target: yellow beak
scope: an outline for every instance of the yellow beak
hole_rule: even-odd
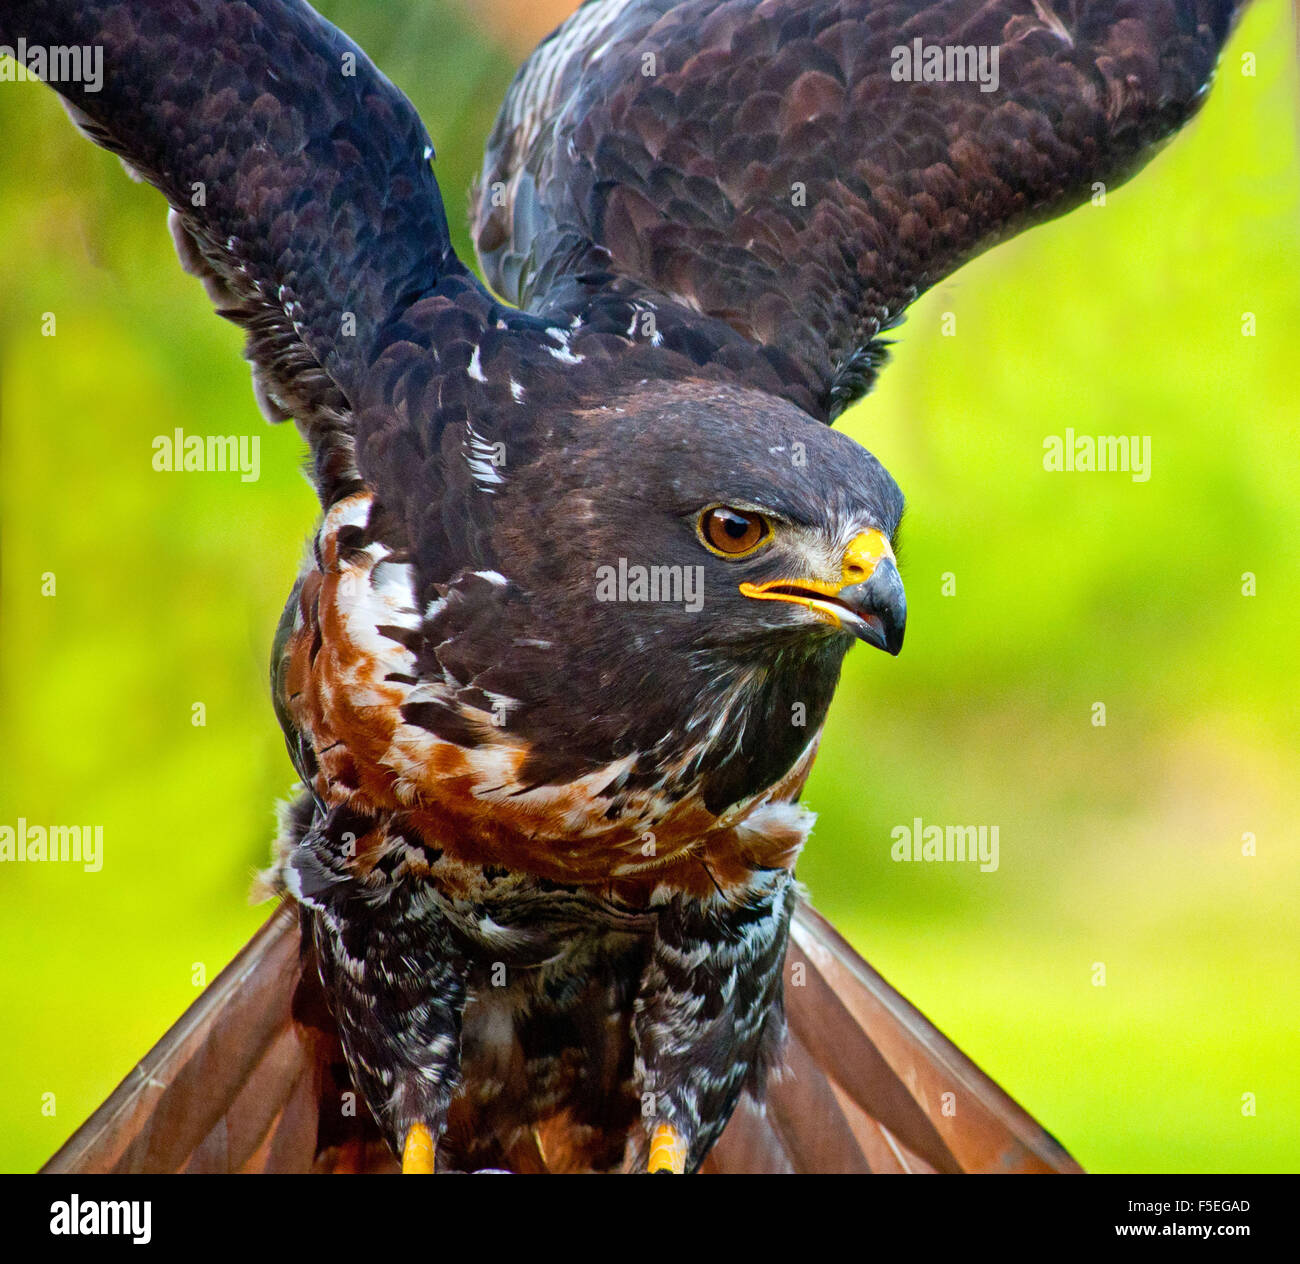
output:
[[[780,579],[757,584],[746,582],[739,584],[741,594],[755,599],[783,601],[802,606],[824,622],[847,631],[863,640],[896,655],[902,646],[906,617],[906,601],[892,548],[882,532],[873,529],[857,535],[845,550],[838,584],[816,579]]]

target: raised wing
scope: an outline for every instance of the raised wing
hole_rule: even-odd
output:
[[[102,85],[68,79],[52,82],[85,132],[167,196],[181,262],[204,279],[220,312],[245,327],[260,401],[273,421],[294,417],[312,439],[323,496],[329,501],[354,478],[347,419],[359,381],[388,323],[447,274],[468,275],[451,250],[444,211],[430,164],[433,147],[413,107],[346,36],[296,0],[7,0],[0,10],[0,43],[102,50]]]
[[[977,253],[1032,224],[1070,210],[1094,191],[1127,178],[1197,109],[1239,4],[1231,0],[718,0],[590,0],[521,68],[492,136],[477,197],[474,232],[486,274],[501,294],[528,308],[573,301],[573,292],[628,278],[727,322],[757,344],[787,353],[795,376],[786,393],[828,420],[869,388],[885,353],[880,338],[920,293]]]

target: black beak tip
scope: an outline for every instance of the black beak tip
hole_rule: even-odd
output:
[[[867,622],[870,630],[861,634],[861,639],[893,656],[898,656],[903,646],[906,625],[889,617],[885,617],[878,613],[873,613]]]
[[[868,580],[842,589],[838,595],[839,601],[861,616],[869,632],[860,633],[862,639],[894,656],[899,654],[903,646],[906,622],[906,599],[901,578],[894,563],[887,559],[880,562]]]

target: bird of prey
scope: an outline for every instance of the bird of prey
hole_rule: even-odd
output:
[[[180,261],[203,281],[220,313],[245,328],[258,401],[273,422],[292,418],[306,438],[323,514],[273,643],[274,701],[303,790],[286,814],[272,880],[286,907],[57,1158],[55,1169],[373,1169],[434,1170],[1074,1170],[1058,1145],[895,994],[801,900],[793,874],[812,819],[799,802],[846,651],[857,641],[898,654],[906,601],[893,550],[904,498],[881,462],[829,424],[873,385],[891,331],[917,296],[975,254],[1129,176],[1200,106],[1239,5],[1214,0],[590,0],[536,50],[514,80],[491,138],[472,212],[484,282],[453,252],[426,131],[411,105],[349,39],[298,0],[8,0],[0,27],[7,46],[103,48],[103,85],[55,81],[82,129],[165,195]]]

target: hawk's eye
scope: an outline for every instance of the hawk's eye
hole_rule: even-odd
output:
[[[699,535],[703,542],[714,552],[730,558],[738,558],[752,553],[772,536],[772,528],[768,519],[758,512],[725,506],[716,506],[702,512],[698,524]]]

